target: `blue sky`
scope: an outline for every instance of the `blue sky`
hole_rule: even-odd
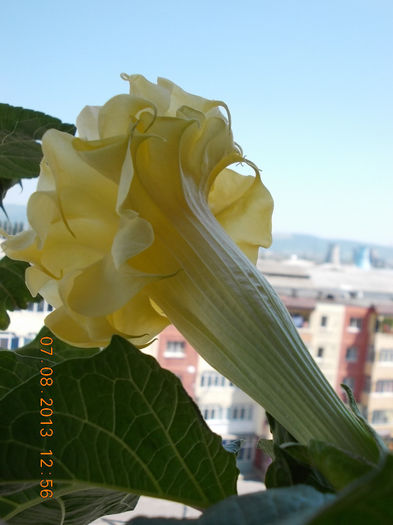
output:
[[[225,100],[231,110],[235,140],[243,147],[244,153],[262,169],[263,179],[275,199],[274,231],[310,233],[327,237],[348,238],[393,244],[393,30],[393,2],[389,0],[284,0],[236,1],[114,0],[54,1],[5,0],[2,4],[2,64],[0,76],[0,101],[43,111],[73,123],[84,104],[101,105],[113,95],[127,91],[127,85],[119,76],[121,72],[140,73],[153,81],[158,76],[168,77],[188,91],[210,98]],[[15,188],[7,198],[8,202],[24,202],[32,184],[25,184],[25,193]]]

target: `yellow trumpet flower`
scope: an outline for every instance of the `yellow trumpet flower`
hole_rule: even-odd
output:
[[[119,334],[143,346],[171,321],[203,358],[257,401],[303,444],[312,438],[324,440],[373,459],[375,451],[360,423],[346,408],[325,379],[302,342],[285,308],[271,287],[255,267],[259,246],[270,246],[273,202],[268,191],[261,182],[259,170],[243,157],[241,149],[233,140],[229,111],[223,102],[208,100],[187,93],[168,80],[160,79],[155,85],[139,75],[122,77],[130,81],[130,95],[117,95],[101,107],[86,107],[77,118],[79,138],[54,130],[47,131],[42,140],[43,157],[37,190],[30,198],[27,211],[31,230],[7,239],[3,246],[8,257],[31,262],[25,280],[32,294],[40,293],[55,309],[44,322],[60,338],[77,346],[106,346],[113,334]],[[229,167],[243,161],[254,171],[254,175],[242,176]]]

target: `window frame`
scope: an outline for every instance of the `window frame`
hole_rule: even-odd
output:
[[[393,394],[393,379],[379,379],[376,381],[375,388],[375,392],[379,394]]]
[[[164,357],[171,358],[184,358],[186,354],[186,344],[184,340],[183,341],[178,339],[174,340],[168,339],[165,343],[165,348],[163,354]],[[169,348],[168,349],[169,345],[178,345],[180,349],[173,348]]]
[[[352,345],[346,348],[345,359],[346,362],[350,362],[354,363],[358,362],[359,352],[358,346]],[[355,353],[355,357],[351,357],[351,354]]]
[[[359,332],[362,330],[363,326],[363,318],[361,317],[350,317],[349,320],[347,330],[353,332]]]

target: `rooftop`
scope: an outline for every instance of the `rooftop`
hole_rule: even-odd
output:
[[[267,260],[263,259],[258,260],[257,266],[280,295],[288,296],[292,298],[299,297],[342,302],[352,302],[365,305],[378,304],[393,307],[393,269],[374,269],[364,270],[352,265],[317,264],[313,262],[293,259],[275,261],[271,259]]]

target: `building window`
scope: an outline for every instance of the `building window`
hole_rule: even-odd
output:
[[[349,387],[353,391],[355,387],[355,379],[351,376],[346,376],[342,381],[342,383]]]
[[[201,409],[201,411],[205,420],[209,420],[222,419],[223,410],[221,406],[219,405],[207,405]]]
[[[351,317],[349,321],[349,329],[352,331],[360,331],[362,327],[362,319],[360,318],[355,317]]]
[[[392,419],[392,417],[389,418],[389,412],[391,412],[390,416],[392,416],[393,412],[393,411],[383,410],[374,410],[372,413],[372,418],[371,422],[374,424],[384,424],[389,423],[389,419]]]
[[[317,352],[317,358],[323,358],[324,354],[324,348],[322,347],[318,347]]]
[[[393,362],[393,349],[381,349],[379,353],[379,359],[377,359],[381,362]]]
[[[251,405],[233,405],[227,409],[227,418],[233,420],[252,420],[253,416],[253,406]]]
[[[292,319],[294,324],[296,328],[301,328],[305,325],[305,321],[302,315],[298,314],[291,314]]]
[[[168,357],[181,358],[185,356],[185,341],[167,341],[164,353],[164,357]]]
[[[357,347],[352,346],[352,347],[347,348],[345,358],[347,362],[356,362],[358,358],[358,351]]]
[[[28,303],[27,310],[33,312],[49,312],[53,310],[53,307],[47,303],[43,300],[41,301],[36,303],[30,302],[32,303]]]
[[[19,346],[19,337],[14,334],[15,333],[9,333],[3,332],[2,334],[1,332],[0,343],[0,349],[7,350],[13,350],[18,348]]]
[[[200,386],[203,387],[222,387],[226,386],[227,381],[225,377],[218,373],[213,371],[207,371],[202,373],[200,381]]]
[[[379,393],[393,393],[393,380],[377,380],[376,385],[375,391]]]
[[[320,320],[320,326],[323,327],[327,327],[327,323],[328,319],[327,316],[322,316]]]

